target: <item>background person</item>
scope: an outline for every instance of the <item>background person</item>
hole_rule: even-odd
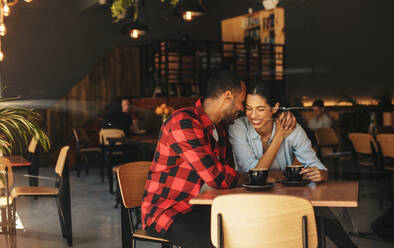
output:
[[[333,122],[330,116],[325,112],[324,103],[322,100],[318,99],[313,102],[312,106],[313,110],[313,117],[309,120],[308,125],[309,129],[313,131],[320,128],[328,128],[332,127]]]

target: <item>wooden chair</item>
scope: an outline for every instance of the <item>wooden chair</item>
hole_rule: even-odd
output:
[[[39,182],[38,175],[39,177],[39,154],[37,138],[33,137],[32,137],[28,147],[27,155],[26,159],[30,162],[30,166],[28,168],[28,174],[33,176],[29,178],[29,186],[38,186]]]
[[[75,146],[77,158],[77,176],[80,177],[80,173],[82,165],[82,157],[86,170],[86,174],[89,174],[88,158],[87,154],[92,153],[100,153],[102,148],[98,147],[88,147],[88,142],[87,137],[85,132],[80,129],[77,132],[77,129],[73,128],[73,132],[75,140]],[[80,133],[81,135],[78,134]]]
[[[4,158],[0,158],[0,220],[1,218],[0,227],[0,233],[5,235],[5,239],[8,247],[12,248],[16,247],[16,219],[15,206],[13,198],[10,194],[10,188],[13,183],[13,177],[12,168],[8,159]]]
[[[317,247],[318,243],[314,211],[311,203],[304,199],[292,196],[252,194],[232,194],[219,196],[213,200],[211,215],[211,240],[213,245],[219,248],[224,247],[228,248],[271,247]]]
[[[55,187],[26,187],[20,186],[13,189],[11,194],[15,201],[16,202],[18,198],[23,196],[28,197],[49,197],[56,198],[56,202],[58,207],[58,211],[60,224],[64,239],[66,239],[69,246],[72,246],[72,233],[71,210],[69,178],[68,170],[67,155],[69,150],[69,146],[64,146],[60,151],[56,165],[55,170],[57,176],[55,184]]]
[[[339,140],[333,128],[320,128],[316,130],[315,129],[316,142],[317,140],[318,148],[318,155],[321,159],[322,158],[324,154],[323,155],[322,149],[325,148],[332,148],[333,152],[337,151],[339,144]]]
[[[113,165],[113,156],[116,155],[122,160],[123,152],[122,142],[116,142],[115,147],[110,145],[108,138],[124,138],[125,134],[123,130],[119,129],[101,129],[99,133],[99,139],[102,151],[102,162],[106,165],[108,182],[109,182],[109,190],[112,195],[113,191],[113,175],[112,171]],[[101,167],[101,174],[102,182],[104,182],[104,174],[103,167]]]
[[[328,149],[334,152],[337,152],[339,145],[339,140],[333,128],[320,128],[316,130],[315,131],[315,135],[317,144],[316,149],[317,147],[317,154],[319,158],[323,160],[325,158],[339,159],[339,156],[335,155],[329,155],[324,152],[324,151]],[[333,170],[333,174],[334,178],[338,178],[340,175],[340,169],[338,165],[338,161],[336,161],[335,165],[335,169]]]
[[[378,134],[376,137],[377,139],[380,157],[382,159],[380,160],[382,169],[390,173],[389,182],[389,192],[390,200],[392,200],[392,179],[394,168],[394,134]]]
[[[367,133],[349,133],[348,136],[352,144],[353,148],[353,164],[360,165],[365,168],[358,168],[365,172],[364,174],[367,174],[368,178],[374,178],[377,186],[378,190],[382,189],[381,179],[382,171],[379,166],[378,147],[375,140],[371,134]],[[378,193],[376,194],[378,203],[382,209],[383,205],[383,201],[382,194]]]
[[[148,161],[139,161],[125,164],[118,167],[117,173],[122,201],[121,219],[122,237],[122,247],[129,247],[130,242],[133,248],[136,246],[136,240],[141,240],[155,242],[170,246],[173,246],[169,241],[161,238],[153,237],[143,230],[135,228],[133,224],[133,217],[132,212],[140,207],[141,202],[145,188],[145,184],[149,169],[152,163]]]

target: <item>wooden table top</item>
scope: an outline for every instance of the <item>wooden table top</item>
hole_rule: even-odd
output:
[[[7,165],[9,160],[9,165],[13,167],[24,166],[29,166],[32,164],[22,156],[18,155],[11,155],[9,156],[4,156],[0,158],[0,160],[3,159],[7,159]]]
[[[315,184],[316,183],[311,183],[306,186],[300,186],[294,187],[285,186],[281,183],[277,182],[275,187],[267,191],[249,191],[242,187],[227,189],[210,189],[193,198],[189,202],[190,204],[199,205],[211,205],[214,198],[220,195],[239,193],[258,194],[275,194],[297,196],[309,200],[313,206],[322,207],[358,207],[358,201],[359,183],[356,181],[327,181],[327,182]]]

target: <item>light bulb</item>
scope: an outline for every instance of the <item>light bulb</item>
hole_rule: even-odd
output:
[[[182,16],[185,21],[192,21],[194,18],[194,13],[191,11],[187,11],[183,13]]]
[[[8,17],[10,14],[10,9],[8,5],[9,4],[5,4],[3,8],[3,10],[4,16]]]
[[[130,34],[131,38],[136,39],[139,37],[139,31],[136,29],[134,29],[130,31]]]
[[[6,32],[6,27],[4,23],[1,23],[0,26],[0,36],[5,36]]]
[[[32,2],[32,0],[23,0],[28,3]]]
[[[3,61],[4,57],[4,55],[2,51],[0,49],[0,61]]]

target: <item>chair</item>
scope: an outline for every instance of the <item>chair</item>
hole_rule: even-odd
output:
[[[33,176],[29,178],[29,186],[38,186],[39,182],[38,175],[39,177],[39,158],[38,143],[37,138],[33,137],[32,138],[29,144],[27,153],[27,157],[26,159],[30,162],[30,166],[28,168],[28,174]]]
[[[317,145],[317,154],[320,159],[327,158],[339,159],[339,156],[326,154],[325,150],[330,149],[334,152],[337,152],[339,145],[339,140],[333,128],[320,128],[315,130],[315,134]],[[338,178],[340,173],[339,172],[338,161],[336,161],[336,167],[334,171],[334,178]]]
[[[252,194],[232,194],[219,196],[213,200],[211,212],[211,240],[213,245],[218,248],[224,247],[230,248],[269,247],[317,247],[318,243],[314,211],[311,203],[304,199],[292,196],[276,195]]]
[[[118,167],[117,173],[122,202],[121,218],[122,240],[122,247],[129,247],[130,242],[133,248],[136,246],[136,240],[141,240],[154,242],[172,246],[172,244],[167,240],[151,236],[142,229],[136,229],[133,224],[133,218],[132,211],[137,210],[140,206],[145,188],[145,184],[149,169],[152,163],[148,161],[139,161],[125,164]]]
[[[120,142],[116,142],[114,147],[113,146],[108,140],[108,138],[118,138],[120,139],[125,137],[125,134],[123,130],[119,129],[101,129],[99,133],[99,139],[102,151],[102,158],[103,164],[106,164],[107,172],[107,176],[109,183],[109,190],[112,195],[113,191],[113,173],[112,175],[113,160],[112,162],[113,155],[118,155],[121,159],[123,154],[122,147],[122,143]],[[102,180],[103,183],[104,181],[104,171],[102,166],[100,171]],[[113,148],[117,148],[115,152]]]
[[[75,140],[75,146],[77,158],[77,176],[80,177],[81,165],[82,167],[81,158],[83,157],[84,164],[86,169],[86,174],[90,173],[89,172],[88,162],[88,158],[87,154],[90,153],[99,153],[101,152],[101,148],[97,147],[88,147],[88,139],[86,134],[84,130],[82,129],[76,130],[78,129],[73,128],[73,132]],[[78,134],[80,133],[81,135]]]
[[[322,148],[332,148],[334,152],[336,152],[338,148],[339,144],[339,140],[333,128],[320,128],[316,130],[315,129],[315,134],[317,143],[318,145],[318,155],[319,157],[323,157],[322,150]]]
[[[6,235],[5,239],[7,243],[7,247],[16,247],[16,220],[15,205],[12,197],[9,191],[13,183],[13,178],[12,167],[11,167],[8,159],[4,158],[0,158],[0,220],[1,218],[0,225],[0,233]]]
[[[58,207],[58,211],[60,224],[63,236],[66,239],[69,246],[72,246],[72,233],[71,210],[69,178],[67,156],[69,150],[69,146],[65,146],[61,148],[56,165],[55,170],[57,176],[55,184],[55,187],[23,187],[25,186],[16,187],[13,189],[11,194],[15,201],[15,206],[17,200],[21,197],[49,197],[56,198],[56,202]]]
[[[381,185],[380,175],[382,174],[380,168],[379,169],[378,147],[375,140],[371,134],[367,133],[349,133],[348,136],[352,144],[353,148],[353,162],[355,165],[359,165],[363,166],[370,178],[373,176],[377,185],[378,189],[382,188]],[[376,196],[381,209],[382,209],[383,205],[383,199],[381,198],[381,194],[377,193]]]
[[[380,157],[381,158],[380,160],[381,164],[380,165],[382,169],[390,173],[389,184],[390,201],[391,199],[392,201],[392,177],[394,169],[393,161],[394,157],[394,134],[377,134],[376,138],[377,138],[378,145]],[[389,159],[391,159],[392,160],[387,162],[385,161]]]

